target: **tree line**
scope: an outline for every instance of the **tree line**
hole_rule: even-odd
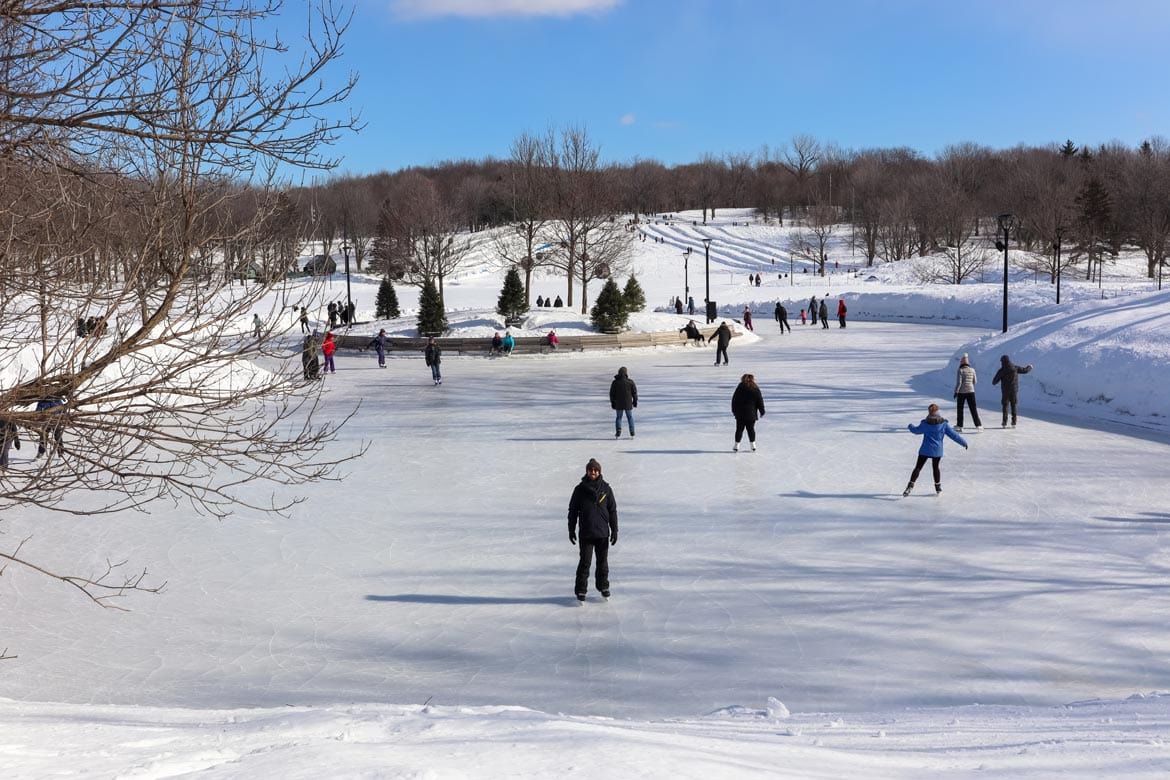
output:
[[[1054,279],[1059,268],[1081,267],[1089,279],[1126,245],[1143,250],[1150,278],[1165,261],[1170,231],[1170,143],[1156,136],[1131,149],[1119,143],[1080,148],[1074,142],[996,150],[973,143],[950,145],[931,158],[905,147],[847,151],[802,134],[776,150],[765,147],[755,154],[706,155],[697,162],[669,167],[651,159],[605,165],[584,128],[570,128],[538,135],[523,133],[513,141],[508,159],[461,160],[363,176],[339,176],[290,194],[302,214],[311,214],[312,235],[328,250],[345,239],[369,269],[421,286],[428,281],[439,286],[463,262],[475,235],[489,228],[503,228],[492,248],[502,267],[516,267],[524,274],[526,290],[536,267],[551,267],[565,276],[569,305],[573,305],[574,285],[582,305],[587,282],[622,269],[631,234],[622,216],[698,211],[704,224],[720,206],[753,207],[765,221],[801,227],[792,249],[824,272],[828,237],[845,227],[867,265],[941,252],[951,256],[951,282],[970,274],[975,262],[962,254],[975,237],[996,238],[996,214],[1013,213],[1019,225],[1011,239],[1044,258],[1041,269]]]

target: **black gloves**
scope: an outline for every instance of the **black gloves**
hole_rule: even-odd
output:
[[[617,540],[618,536],[618,533],[616,529],[611,531],[610,538],[610,545],[616,545]]]
[[[571,544],[575,545],[577,541],[576,535],[574,531],[570,529],[568,533],[569,533],[569,537]]]

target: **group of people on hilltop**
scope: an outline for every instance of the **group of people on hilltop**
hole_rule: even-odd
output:
[[[543,308],[548,307],[559,308],[564,306],[562,298],[558,295],[555,300],[550,297],[538,296],[535,305]]]

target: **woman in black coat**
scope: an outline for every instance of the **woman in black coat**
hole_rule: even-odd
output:
[[[747,431],[752,451],[756,450],[755,422],[758,416],[762,418],[765,413],[764,403],[761,392],[752,374],[744,374],[732,397],[731,408],[736,421],[735,443],[733,447],[733,452],[738,452],[743,433]]]

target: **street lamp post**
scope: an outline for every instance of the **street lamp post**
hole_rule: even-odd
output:
[[[1008,329],[1008,286],[1009,282],[1008,253],[1008,243],[1010,231],[1017,226],[1017,219],[1011,213],[1004,213],[997,216],[998,226],[1003,235],[1002,244],[997,240],[997,247],[1002,249],[1004,256],[1003,285],[1003,309],[1002,332],[1006,333]]]
[[[351,317],[353,309],[352,305],[350,279],[349,254],[351,248],[348,243],[343,243],[341,247],[344,257],[346,280],[347,305],[346,312],[346,322],[352,327]]]
[[[692,253],[692,248],[688,246],[683,253],[684,259],[684,297],[689,306],[690,297],[689,294],[689,258]]]
[[[1056,304],[1060,304],[1061,282],[1062,271],[1061,256],[1061,232],[1058,229],[1054,245],[1056,280]]]
[[[711,238],[702,238],[705,250],[705,309],[707,325],[714,321],[712,310],[710,295],[709,248],[712,240]]]

